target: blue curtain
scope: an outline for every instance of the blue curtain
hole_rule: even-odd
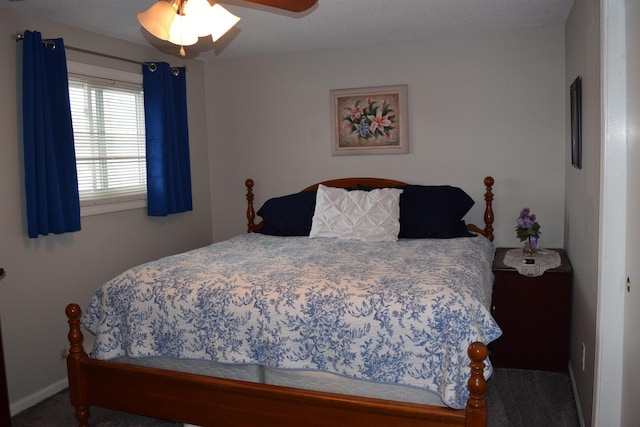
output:
[[[192,197],[187,116],[185,67],[170,67],[168,63],[161,62],[143,65],[143,80],[145,113],[148,211],[149,216],[160,216],[192,210]]]
[[[51,233],[62,233],[80,230],[80,208],[74,144],[69,97],[66,58],[62,38],[43,41],[39,32],[25,31],[23,42],[23,124],[25,179],[27,210],[28,236],[32,238]]]

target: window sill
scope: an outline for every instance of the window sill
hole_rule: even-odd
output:
[[[81,201],[81,217],[104,214],[107,213],[143,208],[147,206],[146,196],[141,198],[138,198],[125,200],[121,199],[111,200],[104,200],[106,199],[99,200]]]

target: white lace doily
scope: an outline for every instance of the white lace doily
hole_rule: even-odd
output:
[[[536,256],[528,259],[534,259],[534,264],[526,264],[521,248],[507,250],[503,261],[504,265],[514,268],[522,275],[533,277],[541,276],[546,270],[556,268],[561,265],[561,258],[559,252],[552,250],[539,248]]]

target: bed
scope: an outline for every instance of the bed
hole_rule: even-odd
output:
[[[246,181],[248,234],[133,268],[99,288],[83,316],[78,304],[67,305],[70,349],[67,359],[70,396],[80,426],[88,426],[90,405],[205,426],[485,426],[487,414],[484,392],[491,371],[486,345],[501,334],[488,312],[492,282],[490,269],[493,247],[492,177],[486,177],[484,228],[460,220],[470,207],[467,199],[450,228],[458,234],[438,236],[446,227],[429,228],[422,219],[435,218],[450,206],[451,189],[412,186],[400,181],[372,178],[350,178],[321,182],[288,197],[269,199],[257,213],[264,219],[256,224],[252,179]],[[326,239],[329,219],[322,223],[321,207],[332,216],[337,205],[324,203],[328,200],[373,200],[376,206],[385,205],[401,219],[392,224],[391,239],[385,225],[372,227],[366,221],[378,215],[366,214],[365,237]],[[411,196],[425,191],[436,191],[442,206],[431,212],[410,204]],[[91,357],[85,352],[81,323],[97,336]],[[451,268],[442,256],[460,252],[468,261]],[[306,212],[279,222],[291,212],[291,201]],[[395,386],[403,397],[396,399],[387,393]],[[418,287],[432,276],[440,282]],[[428,329],[437,324],[446,324],[443,330]],[[352,392],[335,385],[345,381]],[[440,238],[419,238],[426,233]],[[295,223],[303,215],[305,224]]]

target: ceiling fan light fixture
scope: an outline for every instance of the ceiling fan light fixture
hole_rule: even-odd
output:
[[[171,3],[162,0],[155,3],[155,4],[145,11],[137,14],[137,18],[140,24],[151,34],[157,38],[163,40],[168,40],[170,35],[170,31],[173,21],[177,14],[176,10]]]
[[[189,46],[198,42],[198,35],[194,32],[190,21],[186,15],[185,16],[177,15],[173,21],[170,29],[168,41],[174,44],[182,46]]]
[[[215,42],[223,35],[231,29],[241,18],[231,13],[223,7],[216,3],[211,8],[209,12],[208,23],[208,31],[211,35],[213,43]]]
[[[211,6],[208,0],[188,0],[184,8],[184,15],[189,17],[190,25],[195,33],[201,38],[210,34],[208,22],[208,15],[211,9]]]
[[[166,40],[181,47],[196,44],[200,37],[211,35],[213,42],[217,40],[234,26],[240,19],[215,2],[211,4],[208,0],[172,0],[171,2],[160,0],[146,11],[138,14],[138,21],[149,33],[162,40]],[[184,57],[184,48],[180,49],[180,54]]]

